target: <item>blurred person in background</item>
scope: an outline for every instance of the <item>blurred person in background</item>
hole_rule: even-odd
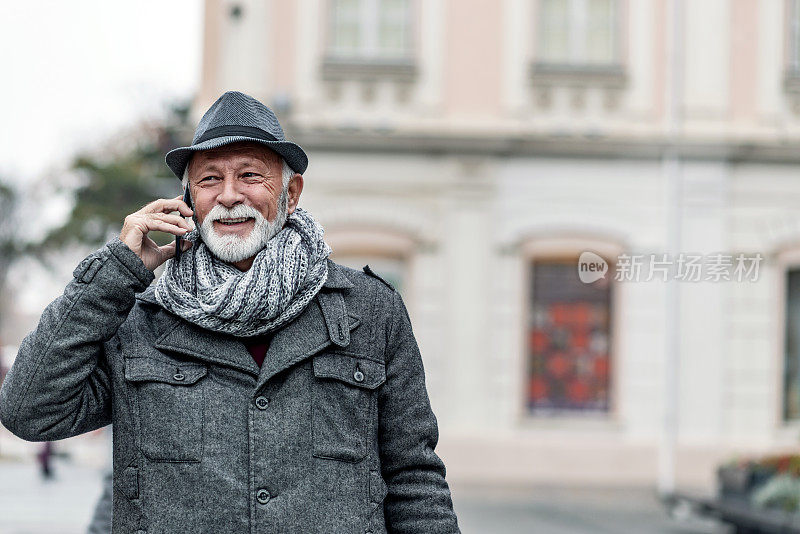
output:
[[[46,481],[52,479],[54,475],[52,469],[52,465],[51,461],[53,456],[53,444],[50,440],[42,444],[42,446],[37,454],[37,460],[39,464],[41,477]]]
[[[185,198],[158,199],[125,218],[120,236],[81,262],[64,294],[47,307],[35,331],[26,337],[0,394],[0,421],[24,440],[63,439],[113,423],[113,531],[118,532],[330,532],[451,534],[459,532],[443,463],[435,452],[439,429],[428,399],[422,362],[404,303],[396,291],[367,267],[361,272],[333,263],[320,225],[298,205],[308,161],[301,147],[286,140],[274,113],[252,97],[228,91],[215,102],[200,121],[192,145],[168,152],[166,163],[183,182]],[[154,229],[178,236],[175,244],[159,246],[147,236]],[[154,270],[166,262],[164,273],[153,287]]]

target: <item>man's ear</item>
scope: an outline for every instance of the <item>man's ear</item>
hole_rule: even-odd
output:
[[[288,194],[287,211],[290,216],[293,213],[297,205],[304,186],[304,180],[302,175],[298,173],[295,173],[290,180],[288,187]]]

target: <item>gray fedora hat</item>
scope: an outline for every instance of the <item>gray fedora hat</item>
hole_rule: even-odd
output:
[[[235,91],[229,91],[222,95],[206,112],[197,126],[191,146],[176,148],[167,153],[165,162],[177,177],[182,178],[186,165],[194,152],[215,148],[235,142],[250,141],[261,143],[283,157],[291,169],[300,174],[304,173],[308,165],[308,157],[299,145],[285,140],[284,132],[272,110],[251,96]]]

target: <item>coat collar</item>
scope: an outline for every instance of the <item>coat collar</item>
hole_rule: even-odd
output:
[[[361,318],[349,312],[342,293],[354,286],[341,266],[328,259],[328,276],[322,289],[297,318],[274,333],[261,369],[257,365],[239,338],[216,333],[199,327],[163,310],[161,312],[165,318],[163,334],[156,340],[155,347],[161,350],[175,352],[204,361],[233,367],[258,377],[257,389],[264,385],[270,378],[293,365],[332,344],[343,347],[350,343],[350,332],[360,324]],[[158,306],[153,285],[144,292],[137,295],[137,299]]]
[[[346,276],[342,267],[331,260],[327,258],[328,274],[324,287],[335,289],[349,289],[354,287],[354,285],[347,276]]]

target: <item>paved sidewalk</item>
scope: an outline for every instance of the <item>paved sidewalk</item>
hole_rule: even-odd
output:
[[[37,463],[22,463],[6,460],[0,460],[0,534],[84,534],[92,513],[94,504],[100,495],[102,470],[95,467],[86,467],[62,461],[57,458],[53,462],[54,479],[45,482],[41,477]]]
[[[726,531],[710,523],[679,524],[668,519],[652,494],[644,491],[622,490],[533,489],[521,490],[486,489],[453,485],[452,490],[456,510],[463,534],[503,534],[520,533],[565,534],[717,534]],[[91,467],[56,458],[54,462],[55,480],[42,482],[36,463],[0,459],[0,534],[83,534],[101,489],[102,468]]]
[[[516,490],[495,488],[483,489],[451,485],[455,508],[464,534],[519,534],[523,533],[542,534],[719,534],[728,533],[729,529],[713,521],[695,519],[679,522],[669,518],[653,492],[648,490],[620,489],[529,488]]]

